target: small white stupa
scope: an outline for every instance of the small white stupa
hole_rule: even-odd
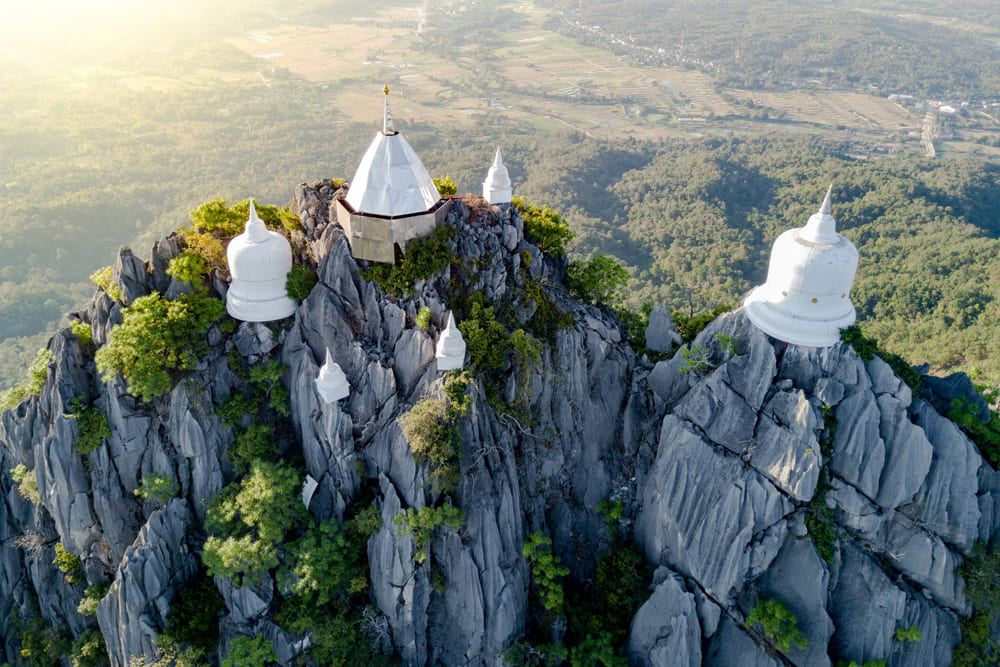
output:
[[[776,339],[794,344],[813,347],[829,347],[840,340],[840,330],[855,323],[856,313],[849,296],[858,263],[858,252],[852,243],[836,231],[836,222],[830,212],[831,186],[818,213],[811,216],[805,227],[789,230],[781,234],[773,245],[766,283],[754,289],[745,299],[743,305],[746,314],[757,327]]]
[[[227,250],[227,261],[232,279],[227,295],[227,311],[235,319],[252,322],[265,322],[283,319],[295,312],[296,304],[286,293],[287,275],[292,269],[292,252],[289,242],[279,233],[269,230],[258,216],[252,200],[244,233],[232,239]]]
[[[498,145],[493,163],[488,172],[486,179],[483,183],[483,198],[491,204],[511,203],[512,199],[512,184],[507,170],[502,161],[500,148]]]
[[[348,396],[350,392],[350,386],[345,374],[340,366],[333,360],[331,351],[327,347],[325,362],[320,369],[317,377],[314,381],[318,392],[321,397],[327,404],[332,403]]]
[[[440,334],[436,348],[436,359],[438,371],[457,370],[463,368],[466,349],[466,342],[457,326],[452,312],[449,312],[447,326]]]
[[[395,262],[395,245],[403,247],[408,240],[425,236],[431,232],[447,213],[447,200],[443,201],[432,179],[413,149],[402,135],[394,129],[386,87],[382,90],[385,94],[383,128],[375,136],[350,183],[346,197],[335,201],[336,220],[345,229],[354,258],[390,263]]]

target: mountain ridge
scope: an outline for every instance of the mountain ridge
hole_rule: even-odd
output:
[[[110,275],[121,301],[100,290],[77,318],[90,324],[92,345],[65,329],[49,343],[54,357],[43,392],[0,416],[0,462],[5,471],[30,462],[42,504],[32,504],[6,472],[0,479],[3,496],[0,615],[21,618],[0,632],[0,660],[39,665],[23,653],[33,617],[82,637],[95,623],[75,610],[83,589],[49,563],[57,542],[78,560],[86,584],[111,583],[95,614],[112,665],[172,663],[161,637],[180,621],[169,614],[206,564],[207,542],[226,535],[211,519],[221,503],[249,488],[234,458],[256,422],[273,428],[274,457],[246,464],[254,471],[280,465],[318,482],[305,516],[284,526],[273,546],[280,564],[212,579],[221,600],[218,633],[201,660],[237,656],[246,638],[263,636],[282,665],[310,652],[314,664],[337,664],[321,614],[348,613],[375,657],[384,649],[403,664],[498,664],[521,653],[573,658],[615,664],[619,637],[632,664],[733,664],[829,664],[832,659],[947,665],[960,638],[959,619],[972,611],[956,567],[974,558],[974,542],[994,543],[1000,531],[1000,479],[960,430],[921,399],[878,357],[865,362],[844,342],[821,350],[777,343],[752,326],[739,309],[715,319],[683,352],[655,365],[632,351],[613,312],[571,299],[561,286],[566,257],[539,250],[516,207],[489,207],[472,197],[452,200],[449,265],[412,285],[413,294],[387,295],[364,276],[341,229],[329,219],[329,202],[341,192],[328,181],[295,190],[302,231],[290,233],[299,263],[316,269],[318,282],[292,318],[277,326],[213,324],[204,336],[210,351],[164,395],[146,404],[130,395],[121,376],[102,381],[90,355],[108,339],[128,305],[152,290],[175,296],[192,288],[166,272],[184,244],[176,235],[155,244],[148,265],[123,248]],[[357,503],[377,508],[380,526],[362,540],[368,593],[336,592],[346,609],[319,606],[310,632],[291,630],[287,610],[302,598],[281,573],[299,567],[306,534],[330,524],[347,531],[360,515]],[[586,628],[572,607],[600,598],[601,564],[637,548],[656,573],[635,585],[642,598],[614,627]],[[491,329],[509,353],[494,366],[481,359],[457,392],[434,367],[434,329],[442,326],[453,309],[476,361],[476,337]],[[422,457],[416,440],[396,421],[424,401],[465,404],[464,412],[441,423],[455,430],[461,449],[442,464]],[[780,600],[794,616],[808,645],[783,644],[748,620],[765,600]],[[70,402],[80,395],[106,414],[112,436],[84,456],[72,449],[82,427]],[[272,360],[286,365],[287,416],[253,393],[252,369]],[[324,404],[311,385],[328,349],[343,368],[353,392],[342,404]],[[167,475],[176,483],[175,498],[143,501],[132,494],[154,475]],[[439,520],[425,537],[405,516],[429,517],[450,506],[464,514],[458,528]],[[567,575],[546,575],[538,564],[547,552]],[[16,543],[31,532],[40,537],[38,557]],[[918,626],[920,641],[900,641],[896,629]],[[546,604],[554,585],[574,604]],[[440,464],[458,469],[454,484],[435,474]],[[854,586],[872,581],[874,605]],[[693,368],[684,368],[697,346],[704,354]],[[215,276],[207,283],[221,296],[226,285]],[[236,535],[265,542],[263,529]],[[512,353],[514,332],[521,331],[521,354]],[[427,329],[417,322],[423,308],[430,312]],[[967,378],[958,393],[975,394]]]

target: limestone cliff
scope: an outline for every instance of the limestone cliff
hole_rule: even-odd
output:
[[[199,574],[207,506],[238,475],[227,454],[234,432],[216,410],[248,385],[231,364],[281,360],[291,409],[280,450],[318,484],[307,505],[315,519],[342,519],[350,502],[368,493],[381,516],[381,527],[367,542],[370,605],[365,617],[373,644],[402,664],[497,665],[519,637],[544,630],[558,640],[566,629],[539,611],[530,563],[521,550],[529,535],[542,530],[579,590],[587,591],[601,555],[616,547],[597,505],[610,497],[622,501],[621,533],[634,541],[655,571],[646,598],[631,620],[625,649],[632,665],[817,665],[885,659],[889,665],[948,664],[960,639],[959,617],[970,612],[959,569],[978,541],[992,543],[1000,530],[1000,479],[960,430],[907,387],[880,358],[864,362],[844,343],[822,350],[781,345],[758,331],[738,309],[712,322],[691,346],[705,355],[694,364],[682,354],[653,365],[630,349],[614,313],[570,299],[561,285],[565,260],[545,256],[527,239],[517,210],[454,200],[447,222],[458,231],[448,243],[460,262],[417,284],[413,296],[393,298],[362,277],[341,228],[328,220],[333,188],[320,183],[295,193],[303,230],[295,240],[302,262],[315,267],[320,281],[292,318],[273,327],[243,323],[231,334],[214,324],[206,336],[211,351],[165,395],[146,404],[129,395],[121,377],[104,383],[93,362],[93,347],[105,344],[124,307],[152,290],[174,296],[186,288],[164,272],[181,243],[174,236],[158,243],[145,263],[123,248],[112,272],[121,300],[99,291],[79,318],[91,326],[92,346],[64,329],[49,343],[53,358],[43,393],[2,414],[0,422],[0,618],[9,619],[0,629],[0,663],[33,664],[20,655],[24,628],[35,619],[77,637],[98,627],[114,667],[158,655],[156,645],[178,593]],[[523,297],[527,281],[572,319],[553,329],[537,360],[522,370],[508,357],[499,381],[473,380],[469,408],[457,423],[461,441],[458,484],[442,491],[416,461],[397,420],[424,397],[443,397],[443,378],[434,365],[435,332],[443,327],[458,286],[515,310],[519,321],[528,322],[539,304]],[[216,660],[228,655],[234,637],[262,635],[283,664],[293,664],[311,648],[313,636],[284,627],[275,616],[287,589],[275,573],[242,588],[223,576],[213,580],[224,602]],[[439,505],[446,499],[465,512],[460,528],[440,527],[429,544],[433,562],[417,563],[414,539],[393,522],[404,509]],[[809,643],[780,649],[746,618],[760,600],[782,600]],[[79,426],[69,405],[81,396],[108,415],[111,436],[85,456],[72,449]],[[326,405],[312,384],[329,348],[352,385],[349,399]],[[150,474],[175,478],[178,492],[165,502],[144,501],[133,493]],[[35,473],[41,504],[25,499],[7,472],[21,464]],[[93,619],[76,611],[86,585],[110,583]],[[82,571],[71,584],[53,563],[57,543],[81,559]],[[918,626],[920,641],[898,641],[896,630]],[[431,312],[428,330],[415,323],[422,307]]]

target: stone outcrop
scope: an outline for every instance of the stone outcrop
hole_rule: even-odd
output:
[[[199,572],[207,506],[236,475],[227,453],[234,435],[215,409],[248,387],[228,359],[285,363],[290,414],[278,444],[284,455],[297,458],[312,481],[307,508],[316,519],[341,519],[362,492],[374,495],[382,526],[367,544],[372,642],[406,664],[500,665],[505,650],[531,629],[533,575],[521,548],[530,533],[543,531],[573,582],[590,582],[609,541],[597,504],[612,497],[623,501],[623,523],[655,572],[645,602],[634,612],[624,649],[633,665],[818,665],[886,659],[889,665],[947,664],[960,637],[958,618],[970,612],[959,567],[972,553],[973,543],[1000,535],[1000,480],[960,429],[940,414],[942,402],[969,394],[961,378],[916,397],[882,360],[863,361],[843,343],[822,349],[787,346],[766,337],[738,309],[713,321],[684,351],[654,365],[632,352],[613,312],[573,301],[560,286],[566,260],[544,256],[526,237],[517,208],[455,198],[448,214],[456,262],[401,297],[383,294],[353,258],[343,230],[331,218],[331,199],[344,193],[328,182],[297,188],[295,200],[303,230],[292,235],[300,260],[314,268],[320,281],[292,318],[275,325],[243,323],[229,333],[214,325],[205,337],[211,349],[168,393],[146,404],[129,395],[122,378],[101,379],[92,352],[66,329],[51,339],[52,361],[43,393],[0,415],[0,467],[27,466],[37,479],[41,505],[24,499],[7,473],[0,475],[0,617],[37,618],[76,637],[92,627],[101,630],[113,667],[153,655],[177,593]],[[521,368],[509,359],[489,387],[481,376],[469,386],[470,407],[457,424],[461,442],[458,483],[445,495],[415,458],[397,420],[423,398],[444,398],[444,377],[436,367],[434,342],[456,300],[456,284],[508,308],[524,324],[540,305],[523,296],[531,285],[572,319],[545,339],[537,362]],[[270,640],[282,665],[296,663],[313,638],[280,628],[274,617],[283,588],[274,574],[245,587],[222,577],[214,581],[224,601],[218,654],[226,656],[234,637],[259,634]],[[175,295],[187,289],[164,272],[184,244],[174,236],[156,244],[148,265],[123,248],[111,276],[123,299],[99,292],[76,319],[90,323],[95,347],[104,344],[127,304],[154,290]],[[445,496],[465,513],[460,529],[438,529],[429,546],[432,564],[415,562],[415,541],[393,523],[401,511],[438,505]],[[747,618],[761,600],[783,601],[809,644],[781,649]],[[78,426],[70,413],[73,397],[82,397],[107,415],[112,436],[85,456],[72,449]],[[350,396],[327,404],[313,382],[329,350],[350,383]],[[650,350],[666,351],[681,341],[663,311],[655,311],[646,339]],[[152,474],[174,479],[179,492],[170,501],[143,500],[132,493]],[[52,564],[56,541],[82,560],[82,580],[71,584]],[[111,584],[94,620],[76,612],[84,585]],[[0,627],[0,661],[18,662],[18,627]],[[899,642],[894,632],[917,625],[921,642]],[[414,323],[423,307],[431,313],[428,332]]]

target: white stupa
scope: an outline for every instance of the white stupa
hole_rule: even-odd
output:
[[[283,319],[294,313],[297,304],[286,294],[286,279],[292,267],[292,252],[289,242],[279,233],[269,230],[258,215],[251,200],[249,216],[244,233],[232,239],[227,250],[227,261],[232,279],[227,295],[227,310],[234,319],[253,322],[265,322]]]
[[[466,349],[466,342],[457,326],[452,312],[449,312],[447,326],[440,334],[436,348],[436,358],[438,371],[457,370],[463,368]]]
[[[849,295],[858,263],[858,253],[852,242],[836,232],[836,223],[830,211],[831,186],[818,213],[811,216],[805,227],[789,230],[781,234],[773,245],[766,283],[754,289],[745,299],[743,305],[746,314],[757,327],[776,339],[794,344],[813,347],[829,347],[840,340],[840,330],[854,323],[857,316]]]
[[[512,184],[507,170],[502,161],[500,147],[498,146],[495,153],[495,157],[493,163],[488,172],[486,179],[483,183],[483,198],[491,204],[510,203],[512,200]]]
[[[332,403],[348,396],[350,392],[350,386],[345,374],[340,366],[333,360],[331,351],[327,347],[325,362],[320,369],[317,377],[314,381],[319,394],[326,404]]]
[[[448,210],[429,174],[412,148],[403,136],[394,129],[388,98],[388,86],[385,89],[383,129],[375,136],[350,183],[346,197],[335,201],[336,220],[346,230],[354,258],[390,263],[395,262],[395,246],[404,247],[407,240],[427,236],[444,217]]]

